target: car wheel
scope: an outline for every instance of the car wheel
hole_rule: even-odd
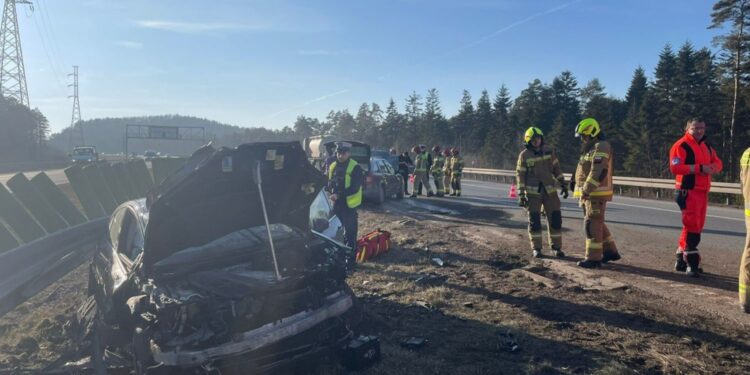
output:
[[[385,188],[381,185],[379,188],[378,195],[377,204],[382,204],[384,203],[386,199],[386,195]]]

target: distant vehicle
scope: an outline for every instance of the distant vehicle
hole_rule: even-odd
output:
[[[73,150],[70,156],[73,163],[81,163],[94,162],[98,160],[98,154],[94,146],[76,146]]]
[[[398,174],[396,169],[386,159],[378,157],[371,157],[369,170],[366,171],[365,180],[365,185],[363,190],[365,200],[381,204],[387,199],[394,197],[398,199],[402,199],[405,193],[403,189],[404,185],[402,176]]]
[[[159,157],[159,153],[155,151],[151,150],[148,150],[144,152],[144,156],[146,160],[152,160]]]

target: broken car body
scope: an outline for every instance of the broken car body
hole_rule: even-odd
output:
[[[235,370],[245,373],[273,371],[333,352],[353,337],[354,297],[345,281],[348,248],[332,238],[339,230],[335,217],[326,217],[321,190],[326,180],[308,161],[298,142],[245,144],[233,149],[205,147],[195,152],[182,168],[149,193],[148,198],[124,203],[111,216],[109,246],[97,253],[91,268],[89,287],[96,300],[102,346],[112,350],[129,351],[138,373],[161,369],[183,370],[193,368]],[[266,228],[258,188],[253,179],[253,169],[259,166],[270,227]],[[277,277],[269,243],[268,228],[275,247],[275,256],[281,278]]]

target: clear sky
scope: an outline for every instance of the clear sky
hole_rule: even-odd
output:
[[[34,0],[35,12],[19,4],[19,19],[31,105],[40,108],[50,120],[53,132],[69,126],[72,106],[68,85],[72,65],[80,65],[80,100],[83,119],[175,113],[203,117],[235,125],[280,128],[292,124],[298,114],[323,118],[332,109],[348,109],[355,114],[361,102],[376,102],[384,107],[392,96],[402,110],[405,97],[414,90],[422,94],[433,87],[439,90],[445,115],[455,114],[463,89],[468,89],[476,100],[483,88],[493,95],[503,82],[515,97],[534,77],[549,82],[563,70],[572,70],[582,87],[590,78],[599,78],[611,95],[623,98],[634,69],[641,64],[651,76],[660,51],[667,41],[677,48],[688,39],[698,48],[710,45],[716,30],[708,30],[712,0],[497,0],[320,0]]]

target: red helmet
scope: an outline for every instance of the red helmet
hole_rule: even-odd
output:
[[[432,149],[433,152],[440,153],[441,148],[440,145],[435,145]]]
[[[459,151],[460,152],[458,148],[453,148],[452,150],[452,154],[455,155],[459,155]]]
[[[416,153],[420,153],[421,151],[420,147],[417,145],[415,145],[414,147],[413,145],[412,152]]]
[[[451,154],[451,150],[450,148],[446,148],[443,152],[443,155],[446,156],[450,156]]]

